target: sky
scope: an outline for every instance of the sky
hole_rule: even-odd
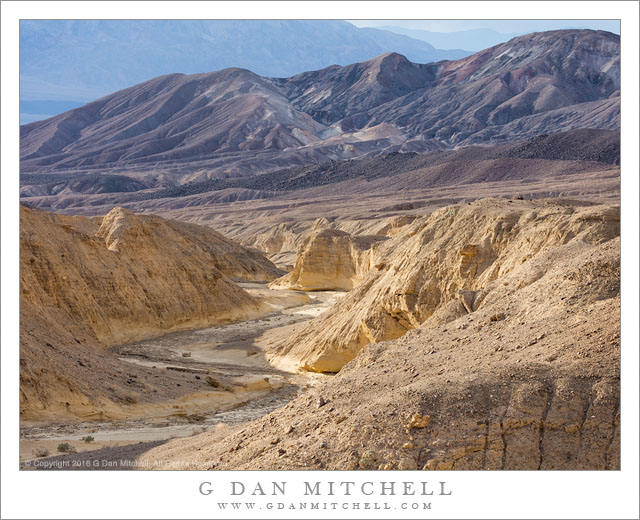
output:
[[[604,30],[615,33],[620,35],[620,20],[346,20],[358,27],[396,26],[416,30],[425,30],[437,32],[449,32],[476,29],[490,29],[504,34],[517,33],[523,34],[532,32],[571,28],[583,28]]]

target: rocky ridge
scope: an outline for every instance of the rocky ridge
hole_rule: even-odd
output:
[[[564,30],[522,36],[459,60],[416,65],[394,51],[369,60],[344,67],[333,66],[284,78],[265,78],[244,69],[232,68],[204,74],[160,76],[49,119],[21,126],[21,173],[84,173],[94,170],[126,175],[145,185],[157,187],[227,177],[236,177],[291,166],[400,151],[422,152],[478,143],[504,143],[546,133],[582,128],[619,129],[620,71],[619,36],[602,31]],[[133,181],[122,183],[131,190]]]
[[[343,197],[347,195],[375,198],[384,193],[392,200],[413,194],[424,201],[425,192],[439,200],[433,188],[446,188],[451,191],[473,185],[480,189],[487,188],[494,194],[505,192],[507,196],[526,195],[532,182],[548,184],[558,181],[565,185],[564,192],[549,196],[588,196],[585,179],[598,173],[609,178],[619,170],[620,146],[619,132],[606,130],[582,129],[546,135],[542,134],[530,139],[498,146],[471,146],[428,153],[393,153],[355,160],[334,161],[262,173],[242,178],[214,179],[161,189],[147,189],[131,193],[108,192],[112,187],[123,186],[128,182],[122,175],[116,183],[113,175],[104,174],[104,182],[92,183],[96,175],[84,174],[76,179],[64,174],[23,174],[21,193],[32,205],[48,210],[87,215],[102,215],[118,204],[134,211],[166,215],[170,218],[185,219],[185,214],[197,214],[200,207],[207,206],[196,222],[219,211],[216,207],[251,200],[249,211],[260,205],[283,208],[293,199],[309,205],[310,200],[320,204],[329,197]],[[252,219],[245,225],[230,218],[223,232],[251,246],[249,236],[258,232],[271,242],[264,250],[271,253],[282,223],[287,229],[287,243],[291,244],[291,232],[298,233],[318,216],[332,216],[324,212],[305,218],[303,227],[299,217],[273,222],[263,222],[264,212],[259,211],[260,220]],[[390,203],[388,210],[381,206],[382,218],[389,216],[389,211],[400,211],[398,204]],[[611,189],[603,183],[595,192],[607,192]],[[456,202],[456,198],[449,196],[448,203]],[[296,242],[296,247],[281,250],[295,250],[300,242]],[[93,188],[100,193],[89,193]]]
[[[343,299],[280,345],[273,358],[283,357],[303,369],[324,372],[337,372],[368,343],[396,339],[427,321],[442,323],[477,310],[511,271],[551,249],[567,247],[576,242],[596,244],[619,235],[619,209],[607,206],[574,206],[551,202],[511,201],[487,199],[464,205],[449,206],[415,221],[396,237],[381,244],[376,249],[375,268]],[[534,280],[522,280],[521,286]]]

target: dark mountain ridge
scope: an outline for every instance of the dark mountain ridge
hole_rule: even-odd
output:
[[[153,190],[148,186],[123,175],[95,174],[76,175],[36,174],[24,174],[21,182],[30,186],[22,190],[23,201],[30,197],[64,194],[121,194],[118,199],[119,204],[149,200],[181,198],[204,193],[225,192],[215,199],[223,202],[279,196],[286,193],[355,180],[367,183],[376,180],[397,183],[400,175],[411,174],[411,179],[407,186],[424,188],[465,183],[494,181],[509,177],[533,178],[607,169],[620,164],[620,133],[615,131],[586,129],[547,135],[543,134],[527,140],[498,146],[475,146],[419,154],[411,152],[385,154],[366,159],[351,159],[290,168],[240,178],[216,179]]]
[[[284,78],[264,78],[244,69],[233,68],[205,74],[170,74],[136,85],[55,117],[21,127],[21,171],[25,173],[76,173],[98,171],[129,175],[148,185],[175,184],[259,173],[289,166],[402,151],[422,152],[472,144],[497,144],[577,128],[619,129],[620,37],[603,31],[565,30],[525,35],[459,60],[424,64],[413,63],[397,53],[388,53],[368,61],[343,67],[333,66]]]

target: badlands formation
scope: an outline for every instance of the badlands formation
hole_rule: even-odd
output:
[[[177,331],[248,319],[265,311],[266,303],[239,288],[232,278],[237,277],[247,280],[272,280],[282,273],[260,253],[241,246],[207,228],[145,215],[135,215],[121,208],[115,208],[102,219],[58,215],[22,206],[20,210],[21,342],[21,418],[37,420],[56,417],[99,418],[146,397],[176,398],[176,381],[168,374],[172,387],[159,385],[136,367],[127,366],[108,353],[105,347]],[[187,385],[177,390],[180,394],[194,389]],[[127,379],[135,379],[133,386],[123,383]]]
[[[154,438],[156,447],[141,447],[143,461],[188,461],[212,469],[616,469],[620,467],[619,398],[620,346],[620,37],[601,31],[566,30],[524,35],[462,59],[417,65],[395,52],[343,67],[333,66],[284,78],[268,78],[237,68],[194,75],[170,74],[136,85],[50,119],[21,126],[21,211],[21,421],[103,428],[107,421],[157,419],[194,421],[209,431],[184,439]],[[233,421],[216,413],[237,412]]]
[[[365,255],[351,245],[354,238],[342,232],[343,254],[338,255],[328,247],[324,232],[315,234],[304,244],[294,271],[272,284],[287,283],[300,286],[304,275],[315,283],[314,290],[335,286],[335,278],[354,279],[354,263],[359,269],[359,277],[364,281],[331,309],[305,327],[281,346],[280,354],[292,356],[304,369],[323,372],[337,372],[368,343],[396,339],[428,320],[432,323],[444,323],[472,313],[482,305],[503,282],[502,278],[530,259],[571,242],[594,244],[619,235],[619,214],[617,209],[606,206],[573,207],[563,204],[483,199],[475,203],[446,207],[415,221],[393,239],[375,244]],[[333,270],[330,263],[322,260],[326,255],[337,263]],[[308,260],[310,256],[321,260],[319,266]],[[533,281],[518,281],[518,288]]]
[[[285,275],[258,252],[238,245],[205,227],[114,209],[102,218],[70,217],[21,207],[21,411],[23,421],[96,421],[144,417],[194,401],[217,402],[218,409],[241,405],[237,391],[207,388],[197,364],[175,372],[127,363],[117,356],[149,345],[116,346],[137,339],[260,316],[269,305],[265,293],[343,289],[345,295],[314,319],[264,329],[250,341],[253,352],[265,357],[279,373],[331,373],[314,380],[299,396],[289,395],[278,408],[252,422],[222,425],[195,436],[156,443],[138,453],[142,466],[154,460],[192,462],[194,467],[220,469],[619,469],[620,274],[619,207],[606,203],[556,199],[526,200],[490,198],[438,208],[423,216],[390,217],[374,222],[319,220],[295,239],[300,245],[293,269]],[[269,281],[272,288],[249,294],[234,279]],[[260,389],[263,396],[274,390],[267,380]]]
[[[309,370],[340,372],[280,409],[245,426],[174,440],[148,451],[141,459],[190,460],[211,469],[617,469],[620,465],[619,409],[620,287],[619,209],[615,206],[557,200],[530,201],[487,199],[468,204],[448,206],[410,224],[395,238],[377,244],[370,252],[369,270],[363,281],[328,311],[306,324],[268,334],[262,340],[274,363],[295,364]],[[315,250],[314,237],[326,242],[321,232],[311,236],[299,258]],[[335,282],[322,271],[309,272],[315,282]],[[276,283],[297,282],[288,275]],[[349,259],[345,279],[353,273]]]

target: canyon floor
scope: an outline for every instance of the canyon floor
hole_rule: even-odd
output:
[[[183,377],[182,385],[211,379],[216,384],[226,380],[226,387],[214,392],[184,396],[169,403],[162,401],[129,406],[130,417],[112,421],[54,422],[22,421],[19,459],[29,467],[69,460],[91,462],[91,468],[105,469],[111,461],[117,467],[120,460],[131,460],[131,456],[173,438],[188,436],[208,431],[217,431],[250,421],[272,412],[328,376],[279,370],[270,365],[262,348],[261,338],[268,331],[274,332],[285,327],[312,319],[342,297],[344,293],[333,291],[319,291],[307,296],[297,291],[267,288],[264,284],[247,282],[238,284],[249,292],[266,298],[281,309],[259,318],[220,326],[168,334],[148,340],[110,347],[119,360],[146,369],[161,385],[167,372]],[[36,464],[34,454],[45,450],[54,455],[58,445],[64,443],[72,444],[78,453],[51,457],[40,457]],[[82,440],[87,435],[94,438],[89,444]],[[172,379],[165,384],[181,385]]]

